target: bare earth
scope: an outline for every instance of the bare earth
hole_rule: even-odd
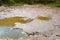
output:
[[[34,32],[35,30],[38,31],[35,29],[35,27],[37,28],[37,27],[40,28],[40,30],[38,30],[41,33],[37,35],[34,35],[34,36],[30,36],[28,38],[25,38],[25,39],[22,38],[19,38],[19,39],[14,39],[14,40],[60,40],[60,8],[56,8],[55,7],[53,8],[53,7],[49,7],[49,6],[38,6],[38,5],[35,6],[35,5],[24,5],[23,7],[21,6],[20,8],[18,5],[17,7],[13,7],[13,6],[9,7],[6,8],[2,6],[2,7],[0,7],[0,11],[6,10],[5,9],[7,9],[7,10],[12,10],[12,12],[11,15],[7,14],[5,17],[8,17],[8,18],[11,17],[12,14],[12,18],[13,16],[24,16],[25,17],[31,18],[35,20],[31,22],[24,25],[22,24],[19,24],[19,26],[16,24],[14,28],[16,27],[16,28],[22,28],[23,29],[23,26],[25,26],[26,30],[24,29],[26,31],[28,32],[28,31],[31,32],[33,30]],[[39,16],[43,15],[43,16],[49,15],[50,14],[52,16],[52,20],[49,21],[40,21],[35,18],[39,15]],[[13,39],[9,39],[8,37],[7,39],[0,39],[0,40],[13,40]],[[38,27],[38,26],[41,26],[41,27]],[[41,27],[43,28],[42,30]],[[0,15],[1,17],[2,15]],[[3,16],[2,18],[4,18]],[[41,23],[41,25],[39,23]],[[51,24],[53,25],[51,26]],[[32,27],[30,27],[32,25]],[[30,28],[32,28],[31,30]],[[45,31],[44,29],[46,29]],[[22,26],[22,27],[19,27]],[[3,8],[1,9],[1,8]],[[10,13],[8,12],[8,13]],[[21,13],[19,14],[19,13]],[[28,14],[26,15],[26,14]],[[42,22],[44,22],[42,23]],[[46,22],[48,22],[46,23]],[[46,24],[48,24],[46,25]],[[52,26],[54,26],[52,27]],[[32,24],[33,24],[33,25]],[[28,25],[28,26],[27,26]],[[34,27],[33,26],[34,26]],[[33,28],[32,28],[33,27]],[[28,28],[28,29],[27,28]]]

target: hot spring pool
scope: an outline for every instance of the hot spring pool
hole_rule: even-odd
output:
[[[12,27],[0,27],[0,38],[18,38],[23,37],[21,38],[26,38],[28,36],[26,34],[22,34],[22,31],[18,30],[14,30],[10,28]]]

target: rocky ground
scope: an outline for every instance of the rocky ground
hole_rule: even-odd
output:
[[[60,8],[51,7],[47,6],[41,6],[35,5],[37,6],[33,5],[32,6],[30,5],[24,5],[23,7],[21,6],[22,7],[16,6],[18,7],[13,7],[13,6],[5,8],[6,7],[1,6],[3,7],[0,7],[1,10],[0,10],[1,11],[3,12],[0,16],[2,16],[2,18],[6,18],[7,16],[7,18],[15,16],[22,16],[34,19],[35,20],[29,23],[25,24],[23,24],[15,25],[14,29],[16,27],[17,28],[21,28],[25,27],[24,30],[26,31],[30,31],[30,33],[33,29],[35,32],[37,27],[41,29],[37,30],[41,33],[40,34],[32,36],[32,35],[27,38],[23,39],[24,38],[16,39],[14,40],[60,40]],[[37,16],[42,16],[40,15],[45,16],[51,16],[52,18],[52,20],[46,21],[45,21],[39,20],[41,21],[37,20]],[[7,9],[5,12],[7,15],[3,16],[4,12],[3,9],[4,11],[6,9]],[[13,11],[10,11],[11,10]],[[1,13],[2,12],[0,12],[0,13]],[[21,26],[23,27],[20,27]],[[31,27],[30,28],[30,26],[31,26]],[[31,30],[31,28],[32,28],[32,29]],[[8,40],[8,39],[7,38],[7,40]],[[9,38],[9,40],[10,40],[10,39]],[[1,8],[2,8],[2,9],[1,9]]]

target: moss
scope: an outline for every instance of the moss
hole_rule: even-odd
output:
[[[0,19],[0,26],[14,26],[15,21],[16,22],[19,22],[24,24],[25,23],[31,22],[32,20],[31,18],[30,22],[28,19],[28,21],[23,19],[25,17],[14,17],[10,18]]]
[[[44,21],[49,20],[51,19],[48,17],[42,16],[38,16],[38,19],[41,20],[46,20]]]

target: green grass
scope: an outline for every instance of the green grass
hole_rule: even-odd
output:
[[[0,6],[3,6],[1,5],[6,6],[18,6],[22,5],[27,4],[31,5],[38,4],[48,5],[56,7],[60,7],[60,0],[37,0],[39,1],[35,0],[0,0]]]
[[[0,19],[0,26],[14,26],[15,24],[13,23],[18,22],[19,22],[23,24],[27,23],[32,21],[34,19],[30,19],[30,18],[26,20],[22,19],[25,17],[14,17],[10,18]]]
[[[48,4],[49,6],[56,7],[60,7],[60,3],[52,3]]]

